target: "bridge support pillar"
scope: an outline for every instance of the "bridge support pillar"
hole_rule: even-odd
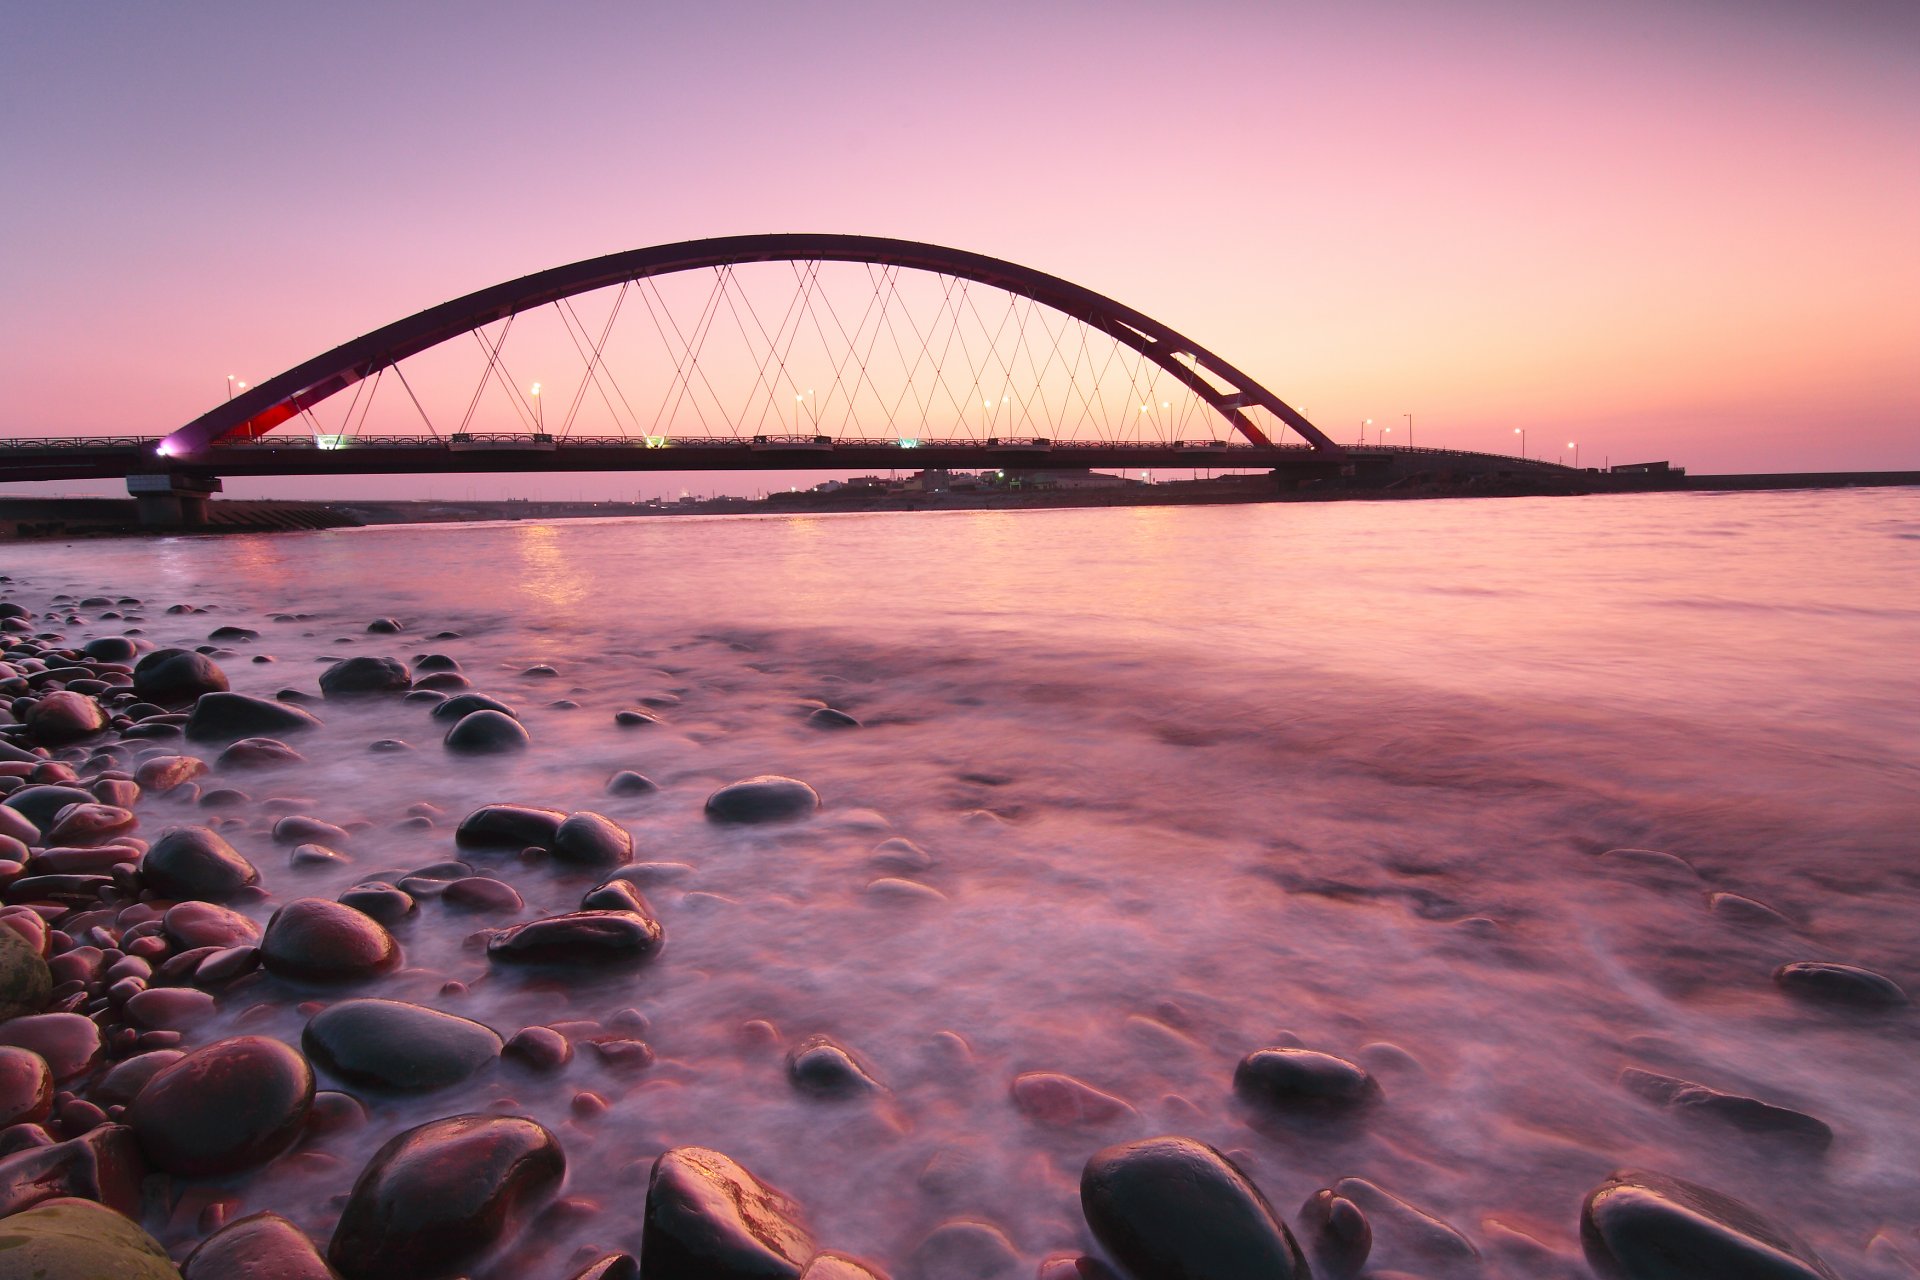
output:
[[[207,505],[211,494],[221,491],[222,483],[218,477],[167,472],[128,475],[127,490],[135,500],[139,522],[143,527],[169,529],[192,529],[204,527],[207,519]]]

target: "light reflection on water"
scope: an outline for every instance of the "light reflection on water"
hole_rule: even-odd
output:
[[[638,977],[555,985],[496,975],[463,939],[478,925],[430,902],[401,933],[410,968],[372,992],[438,1004],[500,1028],[641,1009],[661,1062],[637,1077],[580,1058],[557,1086],[503,1072],[431,1099],[377,1102],[375,1125],[241,1188],[246,1209],[278,1208],[324,1237],[335,1197],[385,1136],[432,1116],[508,1104],[553,1126],[568,1146],[571,1191],[604,1209],[555,1232],[534,1274],[556,1273],[578,1243],[635,1238],[643,1166],[666,1144],[716,1145],[804,1200],[823,1243],[901,1265],[922,1233],[954,1216],[993,1220],[1030,1258],[1085,1244],[1074,1191],[1081,1162],[1107,1141],[1181,1131],[1236,1152],[1284,1212],[1341,1175],[1363,1175],[1444,1217],[1479,1243],[1488,1275],[1580,1275],[1573,1225],[1581,1195],[1616,1165],[1645,1165],[1702,1181],[1777,1213],[1850,1273],[1876,1230],[1910,1231],[1920,1151],[1912,1013],[1858,1020],[1787,1004],[1767,976],[1789,959],[1845,958],[1920,988],[1913,845],[1920,682],[1920,494],[1872,492],[530,524],[20,548],[11,572],[32,589],[140,593],[152,639],[195,642],[222,622],[258,627],[277,664],[226,663],[239,688],[311,687],[320,654],[452,652],[479,688],[520,706],[537,748],[513,762],[453,763],[419,707],[329,707],[303,768],[234,782],[260,796],[299,795],[329,821],[367,820],[348,870],[291,873],[260,817],[231,834],[282,899],[449,857],[450,834],[395,829],[416,800],[459,814],[495,799],[600,809],[633,829],[644,859],[690,864],[688,877],[651,890],[669,945]],[[1387,1105],[1353,1126],[1256,1123],[1230,1099],[1233,1062],[1284,1034],[1367,1063],[1384,1083]],[[1614,1081],[1631,1064],[1805,1108],[1838,1134],[1822,1160],[1688,1124],[1636,1100]],[[746,1024],[760,1018],[788,1041],[826,1031],[858,1049],[890,1087],[882,1103],[828,1106],[796,1097]],[[1022,1070],[1068,1071],[1129,1100],[1140,1116],[1086,1133],[1036,1128],[1007,1102],[1007,1083]],[[714,785],[763,771],[808,779],[828,807],[803,826],[733,832],[707,825],[700,804]],[[891,833],[926,846],[943,903],[874,898],[869,851]],[[220,1024],[297,1038],[304,1017],[266,982],[229,997]],[[542,911],[568,908],[590,880],[510,862],[493,867]],[[1798,923],[1794,931],[1737,930],[1705,912],[1711,888],[1759,897]],[[1651,877],[1594,857],[1616,845],[1672,849],[1699,867],[1698,879]],[[611,711],[663,691],[680,697],[654,730],[616,731]],[[807,698],[847,708],[866,728],[825,735],[801,723]],[[600,785],[624,766],[663,784],[654,797],[614,801]],[[1381,1265],[1433,1274],[1379,1223]],[[616,1100],[601,1120],[575,1119],[568,1099],[587,1088]],[[369,756],[365,744],[392,735],[417,744],[410,756]],[[367,619],[403,617],[408,636],[367,636]],[[218,606],[212,616],[163,616],[179,599]],[[148,828],[183,818],[162,801],[142,810]],[[520,677],[535,660],[560,668],[557,681]]]

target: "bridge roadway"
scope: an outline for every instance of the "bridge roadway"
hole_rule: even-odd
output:
[[[1351,447],[1335,455],[1311,446],[1103,441],[834,439],[802,436],[738,438],[684,437],[551,439],[524,435],[472,435],[449,443],[422,437],[355,437],[325,448],[310,436],[273,437],[208,447],[185,457],[161,454],[159,437],[0,438],[0,482],[101,479],[151,475],[222,477],[512,472],[806,470],[845,472],[926,469],[1276,469],[1303,476],[1338,474],[1343,466],[1415,453],[1487,458],[1455,451]]]

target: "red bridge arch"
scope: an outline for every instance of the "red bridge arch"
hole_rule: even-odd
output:
[[[557,267],[486,288],[420,312],[356,338],[249,389],[170,434],[158,447],[163,457],[186,458],[224,439],[258,437],[349,386],[410,356],[514,314],[600,288],[671,273],[763,261],[841,261],[921,270],[973,281],[1033,300],[1078,320],[1128,346],[1190,388],[1253,445],[1272,443],[1243,410],[1256,406],[1268,410],[1325,455],[1344,451],[1296,410],[1229,363],[1174,330],[1110,298],[1057,277],[985,255],[904,240],[853,235],[799,233],[724,237],[687,241],[618,253]]]

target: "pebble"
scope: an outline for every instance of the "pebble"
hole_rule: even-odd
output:
[[[412,685],[411,672],[405,663],[390,657],[357,656],[336,662],[320,675],[319,684],[323,697],[330,699],[354,698],[406,692]]]
[[[108,724],[107,715],[96,700],[84,694],[67,689],[43,695],[27,713],[24,723],[34,740],[44,745],[59,746],[81,741],[105,730]]]
[[[56,1012],[15,1017],[0,1024],[0,1045],[9,1045],[31,1050],[45,1060],[57,1083],[64,1084],[92,1071],[101,1061],[104,1049],[98,1025],[88,1018],[75,1013]]]
[[[1136,1280],[1187,1280],[1199,1277],[1261,1276],[1267,1280],[1304,1280],[1310,1273],[1296,1241],[1255,1184],[1219,1151],[1191,1139],[1169,1136],[1120,1144],[1100,1150],[1088,1161],[1081,1178],[1081,1206],[1089,1227],[1104,1249]]]
[[[495,934],[487,944],[488,959],[508,963],[555,965],[597,965],[631,963],[643,960],[659,948],[664,930],[654,918],[630,910],[582,911],[549,917],[517,925]]]
[[[713,1280],[717,1277],[797,1277],[815,1252],[813,1241],[800,1221],[799,1206],[720,1152],[698,1147],[676,1147],[665,1152],[654,1161],[648,1185],[641,1250],[647,1280]]]
[[[110,1105],[123,1105],[131,1102],[148,1081],[162,1068],[184,1057],[185,1052],[175,1049],[160,1049],[135,1055],[116,1064],[92,1087],[92,1094],[98,1100]]]
[[[1837,1280],[1837,1276],[1797,1236],[1744,1204],[1699,1185],[1655,1173],[1620,1170],[1590,1193],[1583,1203],[1580,1221],[1581,1242],[1590,1266],[1606,1280]]]
[[[223,769],[248,769],[281,766],[306,762],[306,757],[283,741],[268,737],[248,737],[233,743],[225,748],[216,759],[217,766]]]
[[[623,827],[602,815],[584,811],[570,815],[555,831],[549,846],[555,858],[569,863],[605,867],[623,865],[632,861],[634,850],[632,837]]]
[[[1727,1093],[1699,1083],[1629,1067],[1620,1077],[1620,1083],[1630,1091],[1651,1102],[1689,1116],[1713,1119],[1755,1135],[1778,1137],[1798,1141],[1818,1150],[1831,1144],[1833,1136],[1830,1126],[1810,1115],[1741,1095]]]
[[[812,728],[829,730],[861,727],[861,722],[849,713],[830,707],[819,707],[810,712],[805,721]]]
[[[181,1268],[182,1280],[336,1280],[308,1236],[285,1217],[271,1212],[260,1212],[235,1220],[208,1237],[187,1258]]]
[[[1801,961],[1784,965],[1774,972],[1774,980],[1784,991],[1812,1002],[1842,1005],[1866,1009],[1880,1009],[1904,1006],[1910,1002],[1906,992],[1890,978],[1876,972],[1855,966],[1833,962]]]
[[[462,717],[448,732],[443,740],[445,749],[460,754],[500,754],[521,751],[531,745],[531,737],[518,720],[497,711],[479,710]]]
[[[224,839],[207,827],[187,826],[166,830],[142,858],[141,873],[149,888],[164,896],[181,899],[225,899],[258,882],[259,871]]]
[[[373,881],[354,886],[340,894],[339,901],[384,925],[392,926],[410,915],[417,909],[415,899],[403,890],[386,882]]]
[[[630,770],[622,770],[612,774],[605,786],[607,794],[619,796],[630,796],[650,793],[658,790],[657,784],[643,774]]]
[[[502,1050],[502,1055],[536,1071],[547,1072],[558,1070],[570,1062],[573,1056],[573,1047],[565,1036],[549,1027],[535,1026],[522,1029],[506,1042]]]
[[[820,807],[819,795],[804,782],[778,775],[760,775],[730,784],[713,793],[706,802],[705,813],[710,820],[726,823],[758,823],[795,819],[810,814]]]
[[[347,905],[316,898],[302,898],[280,907],[270,919],[259,947],[264,968],[277,976],[315,982],[352,981],[367,978],[393,967],[400,961],[400,949],[390,933],[377,920]]]
[[[908,1274],[915,1280],[1014,1280],[1024,1274],[1021,1256],[1004,1233],[989,1223],[961,1220],[941,1224],[920,1241],[908,1259]]]
[[[1358,1275],[1368,1259],[1372,1246],[1372,1230],[1364,1212],[1358,1205],[1331,1189],[1322,1188],[1306,1201],[1298,1215],[1302,1233],[1320,1273],[1328,1280],[1339,1280]]]
[[[447,698],[437,703],[430,713],[433,719],[444,721],[457,721],[474,712],[482,710],[491,710],[507,716],[517,718],[517,713],[510,705],[485,695],[474,693],[464,693]]]
[[[1046,1072],[1028,1072],[1017,1075],[1010,1085],[1010,1095],[1017,1109],[1030,1120],[1047,1126],[1065,1128],[1105,1124],[1138,1114],[1129,1103],[1070,1075]]]
[[[316,1065],[349,1085],[403,1092],[427,1092],[449,1087],[469,1078],[500,1056],[502,1039],[489,1028],[477,1022],[415,1004],[383,999],[350,999],[319,1012],[307,1023],[301,1046]]]
[[[462,849],[504,849],[517,850],[528,847],[550,848],[567,815],[557,810],[513,804],[495,804],[482,807],[467,815],[456,828],[455,845]]]
[[[327,1258],[346,1280],[386,1280],[397,1275],[427,1280],[455,1275],[495,1245],[559,1188],[567,1163],[556,1136],[532,1120],[513,1116],[462,1115],[435,1120],[405,1131],[382,1146],[357,1179],[328,1246]]]
[[[162,1171],[187,1176],[218,1176],[261,1165],[286,1151],[301,1134],[314,1093],[314,1075],[302,1055],[279,1041],[256,1035],[217,1040],[157,1070],[128,1108],[128,1119],[147,1158]]]
[[[878,1092],[882,1087],[847,1049],[825,1035],[813,1035],[799,1042],[787,1055],[786,1068],[790,1083],[801,1092],[819,1098],[850,1098]]]
[[[512,886],[500,880],[482,876],[468,876],[448,882],[442,894],[443,899],[448,905],[474,912],[516,912],[524,908],[524,900]]]
[[[215,1001],[213,996],[202,990],[175,987],[143,990],[132,995],[124,1004],[123,1011],[130,1024],[146,1030],[186,1030],[208,1021],[215,1013]]]
[[[162,927],[167,936],[181,948],[216,947],[220,948],[251,945],[259,941],[261,934],[259,924],[235,911],[212,903],[190,901],[180,903],[168,909],[162,917]]]
[[[278,738],[318,728],[322,723],[310,713],[285,703],[229,692],[205,693],[196,700],[185,726],[185,735],[190,741],[225,743],[248,737],[262,736]]]
[[[1266,1048],[1249,1054],[1239,1062],[1234,1075],[1234,1092],[1244,1100],[1276,1107],[1350,1107],[1371,1102],[1379,1096],[1379,1087],[1367,1071],[1355,1063],[1328,1053],[1296,1048]]]

